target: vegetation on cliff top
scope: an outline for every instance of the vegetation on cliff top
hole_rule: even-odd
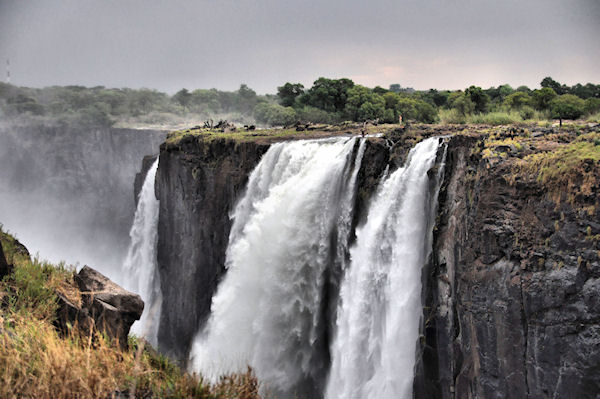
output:
[[[94,127],[144,125],[156,127],[180,128],[210,119],[227,119],[238,124],[249,124],[255,121],[264,126],[290,126],[297,122],[334,124],[349,121],[359,122],[376,119],[386,123],[398,123],[400,119],[423,123],[480,123],[497,125],[528,121],[587,118],[597,122],[600,111],[600,85],[592,84],[567,86],[547,77],[542,80],[538,89],[521,86],[515,89],[506,84],[486,89],[474,86],[459,90],[416,90],[393,84],[387,89],[381,87],[369,88],[356,84],[348,78],[332,79],[319,77],[309,89],[298,83],[286,83],[278,88],[277,94],[259,95],[243,83],[235,92],[199,89],[191,91],[184,88],[172,96],[150,89],[110,89],[101,86],[90,88],[80,86],[50,87],[39,89],[19,87],[0,82],[0,113],[9,118],[24,117],[43,118],[65,125],[74,124]]]
[[[124,394],[139,398],[155,397],[184,398],[258,398],[258,384],[250,369],[246,374],[223,377],[219,383],[211,385],[194,375],[188,374],[146,345],[144,341],[131,337],[128,350],[122,350],[101,334],[95,333],[84,336],[73,333],[66,337],[60,335],[53,324],[57,307],[57,290],[71,298],[79,293],[73,281],[73,271],[63,265],[55,266],[37,259],[31,260],[26,251],[15,239],[0,228],[0,238],[8,263],[14,265],[14,271],[0,282],[0,398],[22,397],[41,398],[109,398]]]
[[[557,204],[563,201],[586,208],[591,212],[598,206],[598,200],[600,173],[600,129],[570,126],[565,129],[555,130],[551,129],[544,135],[537,131],[535,135],[528,129],[505,129],[494,131],[489,134],[482,149],[482,156],[490,166],[503,161],[509,162],[512,173],[505,178],[512,184],[518,181],[529,183],[538,182]]]

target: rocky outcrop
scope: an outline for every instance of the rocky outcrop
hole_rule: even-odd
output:
[[[206,141],[191,137],[180,141],[176,147],[162,144],[157,177],[158,197],[160,201],[158,251],[158,264],[163,298],[158,343],[160,350],[181,361],[186,359],[194,335],[210,311],[211,300],[224,269],[225,254],[231,223],[229,214],[245,186],[249,174],[269,147],[265,144],[222,139]]]
[[[146,178],[147,173],[152,166],[158,156],[159,155],[148,155],[143,157],[142,161],[142,165],[140,171],[135,175],[134,184],[134,197],[136,206],[137,206],[139,198],[140,193],[143,185]]]
[[[558,203],[548,197],[546,188],[534,179],[510,181],[514,172],[508,160],[496,161],[481,156],[479,150],[484,145],[481,139],[464,138],[451,141],[444,185],[440,194],[440,206],[432,262],[426,270],[424,290],[425,306],[422,349],[415,386],[416,398],[596,398],[600,388],[600,311],[597,300],[600,296],[600,261],[597,241],[593,240],[600,216],[597,209],[585,211],[565,201]]]
[[[271,144],[259,141],[241,142],[224,139],[205,140],[190,135],[174,145],[162,144],[157,178],[158,196],[160,201],[158,251],[158,261],[163,301],[158,339],[160,349],[179,361],[186,361],[193,337],[210,313],[211,301],[224,270],[225,256],[232,221],[229,214],[242,194],[249,175]],[[354,225],[365,217],[368,198],[376,188],[389,160],[389,150],[384,140],[374,139],[367,142],[361,168],[357,177],[359,189]],[[337,286],[340,276],[332,276],[332,285]]]
[[[131,326],[135,321],[140,319],[144,306],[143,302],[139,295],[127,291],[110,280],[105,276],[88,266],[84,266],[79,273],[74,276],[74,280],[80,290],[73,295],[67,295],[61,292],[57,292],[59,306],[56,323],[61,331],[67,334],[72,326],[76,326],[83,334],[89,334],[93,331],[103,332],[108,337],[116,341],[123,348],[127,347],[127,337]]]
[[[600,389],[600,258],[600,206],[577,207],[573,202],[552,200],[547,188],[534,177],[525,181],[515,176],[513,161],[524,156],[518,146],[501,144],[496,149],[504,156],[488,157],[483,149],[489,132],[478,130],[460,132],[454,127],[448,145],[443,184],[440,190],[431,260],[423,271],[423,294],[424,310],[414,386],[415,398],[498,398],[593,397]],[[205,140],[192,135],[162,146],[157,182],[160,205],[158,259],[164,297],[158,347],[180,361],[186,358],[193,336],[209,314],[211,300],[222,273],[231,221],[228,214],[241,194],[249,174],[270,143],[236,141],[224,139]],[[368,202],[387,166],[394,168],[403,163],[411,147],[421,138],[446,132],[436,128],[396,137],[371,138],[367,145],[357,183],[355,227],[364,217]],[[600,192],[597,184],[586,200],[593,204]],[[513,129],[508,137],[527,133]]]
[[[0,244],[0,281],[5,276],[11,273],[12,269],[12,265],[9,265],[5,257],[1,243]]]

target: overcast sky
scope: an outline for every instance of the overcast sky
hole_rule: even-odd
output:
[[[35,87],[72,84],[114,87],[149,87],[172,93],[183,87],[234,90],[243,82],[260,93],[275,93],[277,86],[288,81],[302,83],[308,87],[320,76],[333,78],[348,77],[363,85],[388,87],[392,82],[419,89],[438,88],[458,89],[474,84],[484,87],[508,83],[515,87],[524,84],[535,88],[546,75],[564,83],[600,83],[600,0],[245,0],[46,0],[0,0],[0,60],[10,59],[11,83]]]

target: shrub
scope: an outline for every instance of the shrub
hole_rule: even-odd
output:
[[[576,96],[569,94],[565,94],[556,98],[551,102],[550,106],[552,117],[560,119],[562,125],[562,119],[571,119],[571,120],[579,118],[585,111],[585,101]]]
[[[254,115],[257,121],[257,122],[273,126],[289,126],[296,122],[298,118],[295,110],[290,107],[284,107],[277,104],[259,103],[254,110]]]
[[[498,125],[503,125],[515,123],[522,122],[520,114],[515,111],[510,112],[492,112],[485,114],[479,114],[469,115],[466,119],[467,123],[481,124]]]

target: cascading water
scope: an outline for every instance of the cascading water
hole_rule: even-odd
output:
[[[250,176],[247,191],[235,209],[226,257],[227,273],[213,299],[211,315],[205,327],[196,337],[191,353],[191,368],[212,379],[224,373],[243,372],[249,364],[267,391],[277,397],[314,397],[322,395],[329,360],[327,354],[326,288],[330,268],[346,256],[346,245],[351,228],[356,178],[364,150],[364,139],[357,148],[356,138],[299,141],[274,144],[268,151]]]
[[[357,244],[350,249],[351,259],[340,288],[340,302],[336,324],[337,330],[331,352],[332,362],[326,393],[327,399],[348,398],[411,398],[420,317],[422,313],[421,294],[421,269],[425,262],[431,247],[432,216],[437,202],[437,186],[434,193],[430,192],[428,172],[435,162],[440,138],[430,138],[419,143],[411,150],[405,166],[395,171],[384,180],[370,206],[366,224],[357,230]]]
[[[161,298],[159,277],[157,269],[156,251],[157,247],[157,231],[159,208],[159,202],[155,196],[155,179],[159,162],[158,157],[148,171],[141,190],[133,223],[130,233],[131,243],[128,249],[128,253],[124,263],[125,274],[123,284],[126,288],[140,295],[145,304],[144,311],[140,320],[133,324],[131,331],[136,334],[145,337],[152,345],[156,346],[157,342],[158,322],[160,315]]]

